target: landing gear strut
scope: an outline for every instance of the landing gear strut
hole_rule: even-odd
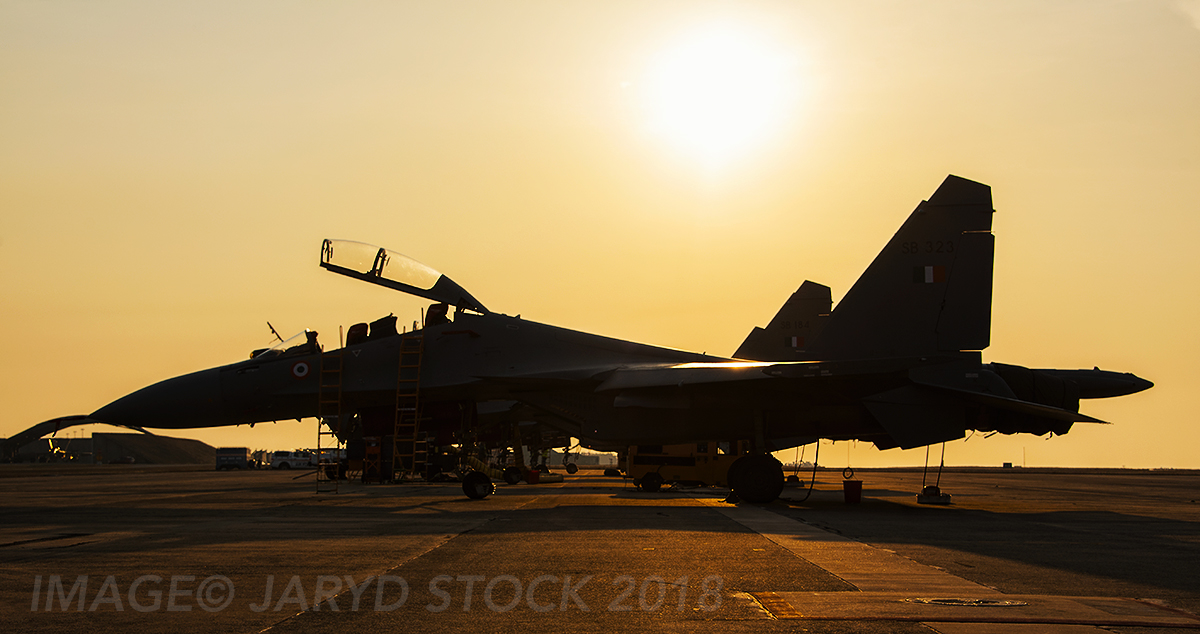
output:
[[[578,447],[580,445],[576,445],[573,447],[566,447],[563,452],[563,465],[567,473],[572,475],[578,472],[578,467],[576,463],[570,461],[571,456],[570,452],[572,448]]]

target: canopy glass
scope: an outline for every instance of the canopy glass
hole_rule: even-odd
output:
[[[483,313],[489,312],[463,288],[439,272],[405,255],[380,247],[353,241],[325,239],[322,244],[321,266],[333,272],[363,280],[424,298]]]

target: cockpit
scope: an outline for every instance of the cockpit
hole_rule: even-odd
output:
[[[317,341],[318,332],[307,329],[286,339],[282,339],[270,347],[251,351],[250,358],[268,358],[281,356],[304,355],[320,352],[320,347]]]
[[[322,245],[320,266],[333,272],[424,298],[462,310],[468,310],[484,314],[489,312],[482,304],[451,279],[435,270],[407,256],[379,247],[359,242],[325,239]]]
[[[487,309],[464,289],[445,275],[407,256],[379,247],[360,242],[325,239],[322,244],[320,265],[329,271],[435,301],[424,314],[423,326],[431,326],[450,322],[449,310],[452,306],[458,309],[487,315]],[[322,351],[315,331],[306,330],[286,339],[282,339],[270,347],[254,350],[250,355],[251,359],[318,353]],[[368,341],[398,335],[397,318],[392,314],[369,323],[359,323],[349,327],[344,345],[351,346]]]

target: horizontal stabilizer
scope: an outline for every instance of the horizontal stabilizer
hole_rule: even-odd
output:
[[[958,393],[979,404],[1014,412],[1064,422],[1082,422],[1104,424],[1110,423],[1075,411],[1021,400],[977,392],[969,390],[941,385],[925,385],[929,387],[944,391]]]

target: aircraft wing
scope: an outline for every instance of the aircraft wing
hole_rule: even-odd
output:
[[[654,364],[628,366],[613,370],[603,382],[595,389],[599,392],[645,388],[670,387],[731,382],[735,381],[758,380],[770,378],[763,374],[764,369],[775,364],[758,362],[717,362],[713,363]]]
[[[807,379],[823,377],[882,374],[901,372],[911,367],[912,359],[871,359],[859,360],[797,362],[765,362],[735,361],[706,363],[652,364],[626,367],[614,370],[595,390],[602,391],[726,383],[753,380],[784,379]]]
[[[738,361],[707,363],[661,364],[628,367],[614,370],[596,388],[597,392],[725,384],[745,381],[773,379],[802,381],[831,377],[863,376],[902,373],[917,387],[953,394],[981,405],[1066,422],[1109,423],[1075,411],[1050,405],[1026,401],[1017,398],[999,377],[977,365],[937,364],[914,367],[914,358],[877,359],[801,362],[748,362]],[[867,398],[868,408],[873,399]]]

